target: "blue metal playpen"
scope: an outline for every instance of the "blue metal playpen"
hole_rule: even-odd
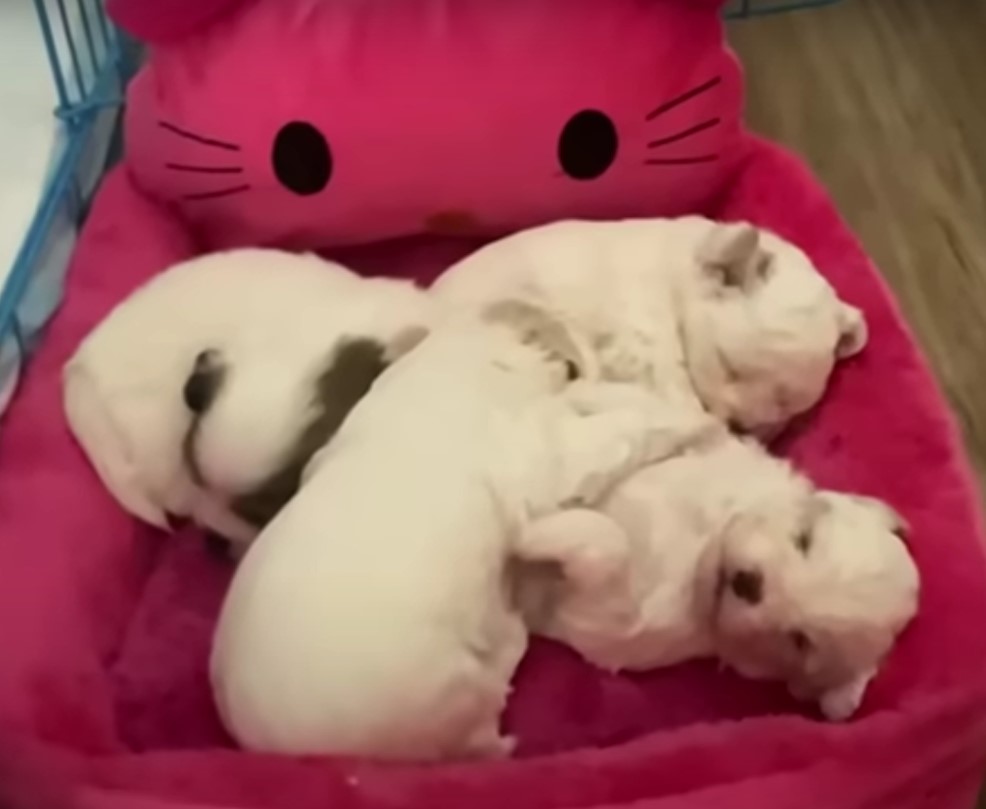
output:
[[[41,200],[0,293],[0,413],[24,359],[61,298],[65,270],[89,202],[113,150],[124,88],[136,65],[135,50],[107,19],[102,0],[3,0],[15,3],[34,2],[37,18],[38,48],[46,49],[58,106],[52,111],[60,123],[58,142]],[[731,0],[725,11],[728,18],[750,17],[832,4],[841,0]]]
[[[51,112],[57,119],[53,150],[39,203],[12,266],[0,268],[0,278],[7,276],[0,294],[0,408],[11,390],[25,356],[60,300],[65,270],[89,201],[102,174],[114,135],[124,86],[130,72],[125,43],[107,19],[101,0],[33,0],[37,18],[37,47],[46,50],[58,106]],[[26,4],[31,0],[7,0]]]

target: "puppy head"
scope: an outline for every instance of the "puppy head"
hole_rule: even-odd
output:
[[[742,515],[731,520],[719,550],[720,589],[715,618],[718,647],[723,661],[747,677],[784,680],[797,698],[818,701],[831,718],[844,718],[854,711],[868,682],[918,608],[919,573],[903,542],[904,522],[883,502],[867,498],[805,490],[801,497],[767,515]]]
[[[700,398],[711,412],[741,430],[769,437],[797,415],[813,407],[821,397],[836,361],[853,355],[864,347],[868,335],[862,312],[839,300],[831,287],[800,249],[770,233],[747,224],[716,225],[696,252],[695,272],[681,292],[682,334],[689,372]]]
[[[330,440],[351,411],[390,362],[412,348],[426,332],[415,328],[396,332],[387,345],[370,337],[342,338],[328,351],[312,362],[280,353],[257,352],[240,358],[228,357],[216,351],[203,351],[197,358],[182,393],[194,420],[185,441],[185,457],[191,475],[197,484],[232,498],[234,513],[259,528],[268,522],[298,489],[302,470],[312,455]]]

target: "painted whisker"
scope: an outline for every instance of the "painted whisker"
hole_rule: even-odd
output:
[[[188,201],[199,201],[215,199],[230,196],[248,191],[253,187],[248,184],[212,191],[192,193],[183,195],[182,199]]]
[[[722,77],[718,76],[682,94],[663,103],[655,109],[648,113],[645,120],[650,121],[684,103],[712,89],[722,82]]]
[[[209,174],[240,174],[244,171],[242,167],[226,166],[204,166],[173,163],[166,163],[165,168],[176,171],[183,172]]]
[[[231,151],[240,151],[241,147],[239,145],[198,134],[181,128],[175,125],[165,121],[158,121],[159,126],[169,132],[178,136],[204,145]]]
[[[704,155],[675,158],[658,158],[648,159],[644,161],[644,165],[659,166],[686,165],[698,164],[715,161],[719,158],[719,154]]]
[[[675,143],[716,126],[722,121],[718,117],[704,121],[677,133],[652,141],[647,144],[647,148],[655,148]]]

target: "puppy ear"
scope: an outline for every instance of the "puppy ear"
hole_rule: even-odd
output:
[[[869,670],[857,675],[854,679],[840,687],[826,692],[821,698],[819,702],[822,713],[829,721],[836,722],[846,721],[854,715],[861,705],[868,686],[877,673],[873,670]]]
[[[519,332],[523,340],[541,346],[565,362],[572,368],[574,378],[590,380],[599,379],[600,372],[595,355],[590,346],[577,329],[562,316],[539,303],[517,298],[498,300],[486,306],[481,311],[480,316],[487,321],[508,324]]]
[[[910,533],[910,526],[908,522],[898,511],[882,501],[878,501],[882,505],[891,526],[891,531],[903,540],[906,540]]]
[[[758,278],[761,272],[761,262],[757,261],[760,235],[759,229],[748,223],[717,224],[699,246],[696,256],[703,270],[721,280],[722,286],[744,288]]]
[[[840,302],[839,318],[840,334],[839,340],[836,346],[836,358],[845,359],[853,356],[861,351],[868,342],[868,329],[865,318],[861,310],[850,305]]]

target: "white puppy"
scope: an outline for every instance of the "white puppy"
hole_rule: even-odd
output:
[[[111,494],[132,515],[166,529],[169,516],[191,516],[229,539],[248,541],[297,485],[302,463],[327,440],[388,361],[422,336],[431,316],[430,298],[422,291],[404,282],[362,279],[345,268],[314,256],[255,249],[207,255],[176,266],[151,280],[116,307],[84,341],[64,370],[64,402],[70,427]]]
[[[817,701],[830,719],[845,719],[857,709],[866,685],[917,608],[919,575],[902,539],[903,523],[889,507],[877,500],[817,490],[785,462],[771,456],[757,444],[724,434],[700,447],[636,473],[613,489],[598,512],[566,511],[533,525],[524,540],[529,556],[562,561],[562,574],[549,582],[542,573],[520,578],[519,599],[533,630],[572,646],[590,661],[609,669],[643,670],[670,665],[691,658],[716,656],[745,676],[786,681],[795,697]]]
[[[595,384],[592,357],[565,326],[532,307],[504,303],[484,315],[441,326],[377,380],[327,447],[314,457],[297,494],[262,533],[239,567],[221,614],[212,659],[212,680],[219,711],[232,735],[246,748],[287,753],[347,753],[394,759],[432,760],[506,754],[510,744],[499,735],[498,722],[512,675],[526,647],[527,631],[511,600],[506,565],[526,524],[563,506],[596,501],[614,481],[640,465],[666,457],[716,423],[693,411],[667,412],[636,387]],[[566,380],[574,369],[582,379],[571,385]]]
[[[611,222],[567,221],[529,230],[488,245],[449,269],[432,288],[441,303],[454,307],[475,305],[507,297],[546,301],[592,336],[607,378],[644,384],[670,401],[696,402],[738,429],[768,435],[819,401],[836,360],[857,353],[867,341],[865,323],[860,311],[842,302],[802,251],[768,231],[746,224],[724,225],[699,217],[675,219],[646,219]]]

